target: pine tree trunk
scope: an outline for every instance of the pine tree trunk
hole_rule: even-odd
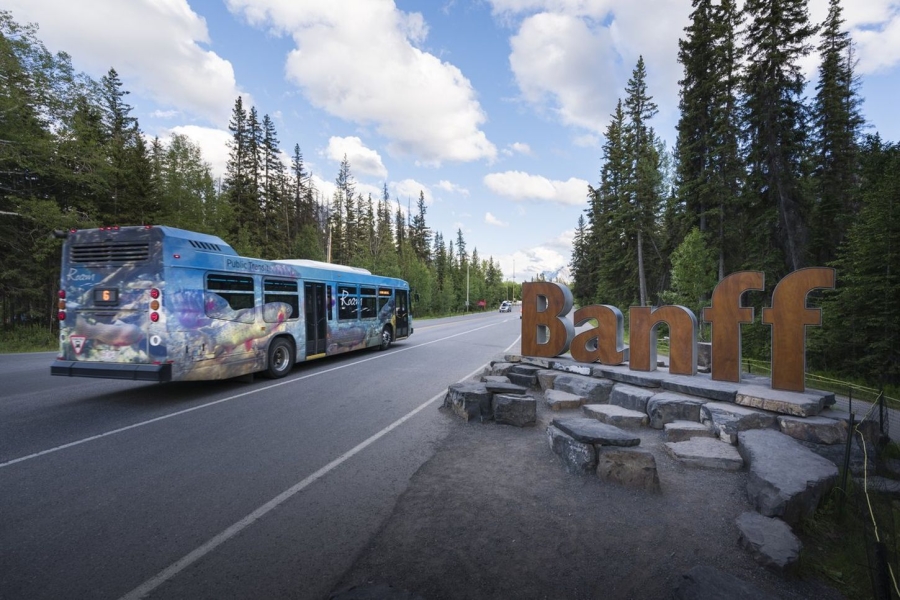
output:
[[[638,271],[639,276],[640,298],[640,306],[647,306],[647,290],[642,247],[642,231],[638,229],[637,234]]]

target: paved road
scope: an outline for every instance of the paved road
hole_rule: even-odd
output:
[[[390,513],[409,479],[447,432],[447,421],[436,410],[448,385],[469,375],[510,346],[516,347],[521,323],[517,315],[490,313],[455,319],[417,322],[414,336],[384,352],[363,352],[297,366],[287,378],[275,381],[155,384],[49,377],[53,353],[0,356],[0,599],[78,598],[323,598]]]

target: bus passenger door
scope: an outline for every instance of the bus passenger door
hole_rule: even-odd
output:
[[[304,282],[306,334],[306,353],[308,357],[325,353],[326,349],[327,324],[326,285],[321,283]]]
[[[409,336],[409,316],[408,291],[404,290],[396,290],[395,294],[396,308],[396,327],[395,338],[402,338]]]

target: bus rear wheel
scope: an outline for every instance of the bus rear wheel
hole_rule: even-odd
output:
[[[392,342],[393,337],[392,336],[391,327],[385,326],[382,331],[381,342],[379,348],[381,350],[387,350],[390,346]]]
[[[290,371],[294,364],[294,350],[292,344],[284,338],[278,338],[271,343],[268,350],[268,361],[266,375],[271,378],[280,378],[286,376]]]

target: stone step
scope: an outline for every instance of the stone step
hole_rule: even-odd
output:
[[[848,433],[848,426],[846,422],[821,416],[806,417],[778,416],[777,421],[781,432],[795,439],[820,444],[840,444],[846,442]]]
[[[609,403],[628,409],[641,412],[646,414],[647,403],[652,396],[659,391],[620,383],[616,383],[612,389],[609,398]]]
[[[588,376],[564,373],[556,377],[554,384],[554,389],[578,395],[586,399],[586,403],[592,404],[599,403],[608,403],[611,391],[614,385],[612,381],[603,379],[599,379]]]
[[[701,437],[708,438],[716,438],[716,433],[707,424],[689,421],[674,421],[664,425],[664,429],[666,441],[671,442],[679,442]]]
[[[771,429],[742,431],[738,435],[738,450],[748,465],[750,473],[747,487],[748,497],[758,512],[766,516],[777,517],[792,525],[813,514],[822,498],[835,486],[839,471],[835,464],[806,448],[793,438]]]
[[[528,388],[532,388],[537,386],[537,379],[536,375],[517,373],[512,370],[507,372],[507,376],[513,384],[519,385]]]
[[[651,397],[648,401],[646,411],[649,417],[650,428],[662,429],[665,424],[680,420],[700,422],[700,409],[704,401],[699,399],[675,392],[661,392]]]
[[[544,391],[544,397],[547,404],[551,410],[576,409],[584,405],[585,398],[568,392],[552,389]]]
[[[649,421],[647,414],[643,412],[628,409],[621,406],[610,404],[587,404],[582,407],[582,411],[586,417],[592,418],[604,423],[623,428],[639,428],[647,425]]]
[[[656,492],[660,490],[660,485],[655,458],[653,454],[647,450],[639,447],[623,447],[608,446],[604,447],[597,447],[597,475],[602,481],[613,482],[634,489]]]
[[[707,402],[701,408],[701,420],[709,423],[720,439],[733,445],[737,445],[737,436],[739,432],[751,429],[759,429],[771,427],[775,424],[776,414],[725,402]]]
[[[596,450],[592,444],[581,442],[551,424],[546,430],[549,447],[559,458],[568,473],[579,475],[583,475],[594,472],[596,468]]]
[[[555,380],[560,373],[561,372],[551,369],[542,369],[536,373],[538,385],[543,392],[554,387]]]
[[[713,438],[694,438],[687,441],[665,443],[665,448],[669,454],[687,466],[736,471],[743,467],[744,461],[735,447]]]
[[[492,413],[491,398],[493,394],[488,391],[484,383],[476,382],[458,382],[450,385],[442,405],[447,408],[465,420],[477,419],[483,421],[492,419]]]
[[[594,419],[583,417],[575,417],[561,418],[552,419],[552,425],[569,435],[579,442],[595,445],[608,446],[636,446],[640,444],[640,438],[620,428],[607,424],[598,422]]]
[[[734,402],[739,405],[761,409],[781,414],[804,417],[819,415],[826,405],[827,393],[811,391],[803,393],[785,391],[772,389],[761,385],[741,385],[738,389]],[[831,397],[833,402],[833,393]]]

